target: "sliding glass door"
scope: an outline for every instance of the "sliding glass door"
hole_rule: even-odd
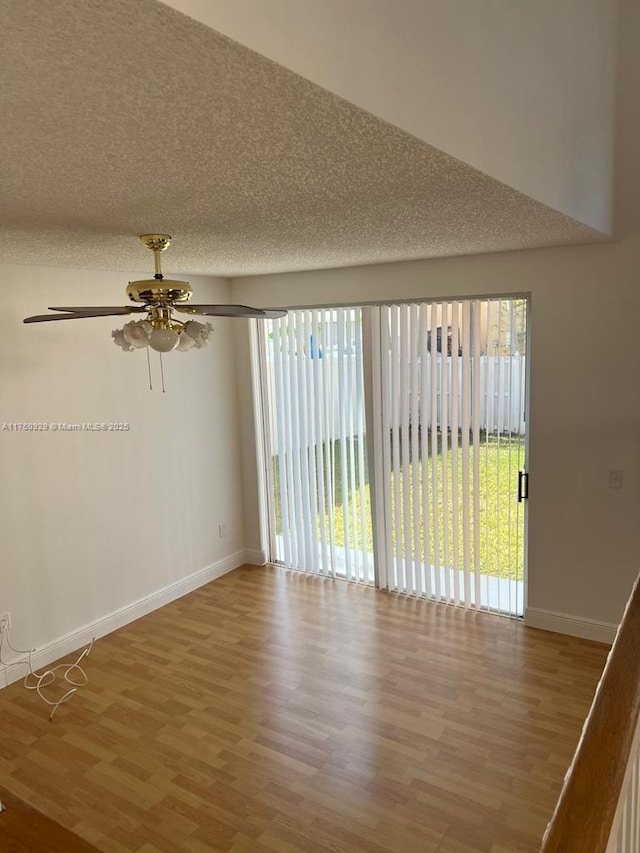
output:
[[[453,604],[515,614],[523,613],[525,546],[525,432],[527,303],[525,299],[460,301],[298,311],[268,324],[261,340],[266,405],[265,430],[269,459],[272,559],[290,567],[340,577]]]

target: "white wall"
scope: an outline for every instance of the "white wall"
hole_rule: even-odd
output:
[[[47,305],[123,304],[127,274],[24,266],[1,266],[3,318],[0,340],[0,611],[12,612],[15,639],[24,647],[44,644],[242,550],[244,541],[242,515],[233,340],[235,320],[216,320],[208,347],[200,351],[170,353],[165,358],[166,394],[160,392],[156,363],[155,391],[149,392],[145,352],[124,353],[113,344],[109,333],[125,321],[119,317],[23,326],[24,316],[44,312]],[[129,422],[130,432],[14,432],[1,430],[1,422]],[[229,301],[229,284],[222,280],[190,278],[200,301]],[[227,539],[218,539],[218,522],[226,523]]]
[[[257,361],[257,347],[251,345],[252,334],[248,324],[242,324],[235,336],[235,357],[239,419],[238,426],[238,433],[241,450],[241,466],[238,472],[242,479],[243,519],[249,519],[250,523],[244,526],[246,561],[252,564],[262,565],[267,561],[268,553],[267,542],[262,540],[261,514],[266,511],[265,501],[266,497],[262,491],[263,482],[257,473],[263,466],[262,437],[256,434],[256,417],[260,417],[260,394],[255,392],[260,383]]]
[[[640,238],[615,244],[559,248],[240,279],[233,280],[233,301],[270,306],[327,305],[435,297],[530,292],[532,298],[530,460],[529,542],[529,608],[611,623],[618,621],[640,563],[640,393],[637,387],[640,374],[640,285]],[[245,503],[247,541],[259,542],[258,521]],[[624,489],[615,491],[608,488],[608,469],[624,470]]]
[[[482,171],[571,216],[607,233],[612,228],[616,0],[361,0],[168,0],[168,4]]]

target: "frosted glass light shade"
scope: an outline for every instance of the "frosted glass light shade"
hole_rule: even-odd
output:
[[[167,352],[171,351],[177,347],[180,339],[178,333],[170,329],[154,329],[149,336],[149,346],[159,352]]]

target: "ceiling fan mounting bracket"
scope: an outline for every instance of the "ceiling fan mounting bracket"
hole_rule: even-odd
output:
[[[164,234],[148,234],[140,236],[140,240],[144,246],[154,252],[163,251],[169,247],[171,240],[171,236]]]

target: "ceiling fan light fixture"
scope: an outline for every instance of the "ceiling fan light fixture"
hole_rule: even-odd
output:
[[[182,351],[187,351],[193,348],[201,349],[205,346],[212,334],[213,328],[210,323],[200,323],[196,321],[189,321],[184,324],[163,318],[150,320],[130,321],[121,328],[112,331],[112,337],[116,345],[126,352],[149,347],[159,352],[169,352],[175,349]]]
[[[180,340],[180,334],[172,328],[161,328],[154,328],[151,332],[148,339],[148,346],[158,352],[162,353],[169,352],[177,348]]]
[[[140,321],[131,321],[125,324],[122,330],[123,336],[126,341],[132,348],[137,349],[143,348],[149,345],[149,341],[152,330],[152,324],[145,319]]]
[[[182,328],[181,338],[190,339],[197,348],[201,348],[205,346],[209,339],[213,331],[213,326],[209,323],[201,323],[197,321],[188,321]],[[192,348],[188,344],[186,348]]]
[[[183,332],[179,337],[179,342],[177,348],[180,351],[185,352],[191,349],[196,345],[193,339]]]
[[[133,347],[129,344],[124,335],[124,329],[117,329],[112,331],[112,337],[116,346],[120,347],[123,351],[128,352],[133,351]]]

